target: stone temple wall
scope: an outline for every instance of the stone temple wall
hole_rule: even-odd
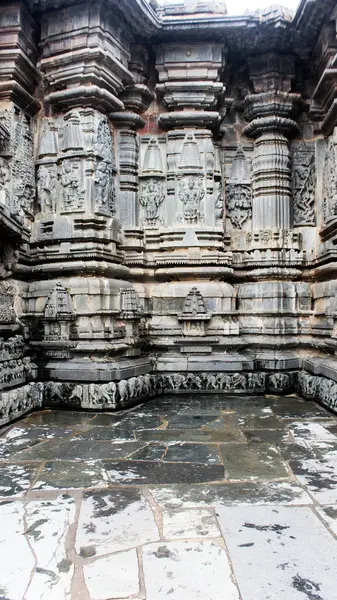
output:
[[[104,409],[119,408],[164,392],[282,393],[297,390],[319,400],[324,378],[329,382],[329,407],[335,406],[337,326],[337,3],[330,0],[302,0],[294,17],[278,6],[235,19],[227,16],[224,2],[208,1],[160,6],[141,0],[4,0],[0,15],[0,414],[1,424],[42,405]],[[315,393],[307,392],[310,377],[316,377]]]

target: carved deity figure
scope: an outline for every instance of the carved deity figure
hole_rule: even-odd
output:
[[[79,189],[80,182],[79,180],[80,176],[79,165],[68,160],[62,162],[62,169],[60,178],[63,189],[63,195],[64,211],[69,212],[76,210],[81,209],[83,205],[83,193]]]
[[[323,210],[324,222],[326,223],[335,217],[337,213],[337,185],[335,144],[331,143],[326,153],[323,174]]]
[[[201,177],[190,175],[192,176],[182,177],[180,181],[180,190],[178,194],[180,199],[184,206],[183,209],[184,220],[191,223],[197,223],[200,217],[200,204],[205,195],[205,191],[203,187],[203,178]]]
[[[234,227],[241,229],[246,220],[252,216],[252,194],[250,186],[246,184],[236,183],[232,183],[226,185],[226,204],[228,211],[228,215]]]
[[[56,169],[56,164],[51,166],[40,166],[38,173],[38,180],[37,184],[38,192],[38,197],[42,213],[43,212],[56,212],[56,184],[57,180]]]
[[[141,195],[139,199],[140,203],[145,209],[145,219],[147,224],[152,225],[156,225],[159,217],[158,213],[159,209],[159,206],[163,203],[165,196],[163,185],[160,181],[156,181],[155,179],[149,179],[143,184],[142,191]]]
[[[108,204],[109,192],[109,187],[110,173],[106,162],[102,161],[98,165],[96,169],[95,177],[96,191],[96,201],[99,206],[105,206]]]

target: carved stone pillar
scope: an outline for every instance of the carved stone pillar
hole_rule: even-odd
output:
[[[214,142],[212,131],[219,121],[218,100],[224,92],[224,85],[219,79],[219,72],[223,65],[222,43],[202,42],[175,44],[171,43],[163,44],[156,47],[156,66],[159,76],[159,82],[156,88],[168,112],[164,112],[159,115],[159,125],[167,131],[166,139],[158,138],[159,147],[165,144],[166,164],[162,164],[162,175],[166,176],[165,187],[165,197],[159,210],[157,226],[162,227],[165,231],[159,231],[159,240],[161,256],[165,256],[172,266],[179,256],[179,263],[190,272],[190,265],[197,260],[204,262],[205,266],[201,270],[206,276],[208,260],[216,261],[224,272],[228,272],[231,259],[229,253],[224,253],[223,189],[218,148]],[[151,140],[147,138],[146,143],[150,144]]]
[[[256,139],[252,167],[253,200],[252,205],[252,229],[288,229],[292,227],[293,221],[292,196],[289,137],[296,132],[298,128],[296,122],[292,119],[300,96],[290,92],[293,73],[293,58],[287,55],[282,56],[272,52],[268,54],[255,57],[249,60],[250,73],[255,93],[245,98],[246,118],[251,122],[245,129],[245,134]]]

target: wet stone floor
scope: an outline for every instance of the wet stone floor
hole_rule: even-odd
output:
[[[52,411],[36,412],[0,431],[0,600],[104,600],[129,598],[146,600],[337,600],[337,419],[318,405],[296,397],[190,396],[164,396],[130,410],[116,414]]]

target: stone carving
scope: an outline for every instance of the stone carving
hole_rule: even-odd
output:
[[[204,183],[203,177],[192,175],[185,175],[180,178],[179,183],[179,190],[178,194],[179,198],[183,204],[183,217],[185,221],[191,225],[203,220],[203,214],[200,207],[201,202],[205,196]]]
[[[295,225],[301,225],[303,226],[315,224],[315,211],[314,207],[315,199],[315,186],[316,182],[315,167],[315,158],[314,151],[309,147],[303,144],[294,148],[292,155],[292,175],[293,207],[294,221]]]
[[[212,373],[191,373],[187,374],[183,373],[163,374],[163,386],[165,391],[178,393],[192,391],[223,392],[238,393],[247,391],[264,393],[265,389],[265,381],[266,377],[264,373],[236,373],[232,374],[226,373],[220,373],[216,374]]]
[[[40,206],[41,212],[56,212],[57,208],[56,204],[57,194],[57,167],[54,163],[50,165],[42,165],[38,167],[37,182],[38,199]]]
[[[164,186],[161,180],[153,178],[149,178],[141,184],[141,190],[139,200],[140,204],[144,207],[145,214],[144,219],[145,224],[152,226],[158,225],[160,221],[159,216],[159,208],[165,198]]]
[[[226,185],[226,205],[231,222],[235,228],[241,229],[246,221],[252,217],[252,192],[250,182],[250,175],[248,165],[244,154],[241,148],[238,148],[232,166],[230,176]]]
[[[21,115],[20,119],[15,124],[12,150],[13,154],[12,163],[11,175],[13,182],[13,187],[14,193],[12,205],[12,213],[18,216],[31,219],[33,215],[33,201],[35,193],[35,171],[34,156],[33,137],[30,124],[25,116]]]
[[[188,336],[203,336],[206,332],[206,323],[210,320],[212,315],[207,310],[204,298],[197,287],[193,287],[185,298],[184,302],[183,311],[178,316],[178,321],[182,322],[182,334]]]
[[[65,152],[70,151],[75,152],[83,149],[84,143],[82,138],[81,123],[79,113],[76,111],[72,111],[63,116],[64,124],[62,131],[62,151]]]
[[[320,380],[320,377],[314,376],[307,373],[303,371],[298,373],[297,382],[297,390],[301,396],[307,399],[316,399],[318,384]]]
[[[96,152],[115,170],[115,157],[114,150],[111,133],[108,121],[106,117],[102,116],[99,122],[97,130],[96,147]]]
[[[19,388],[0,393],[0,425],[4,425],[24,415],[32,410],[41,408],[43,403],[43,398],[44,384],[39,382],[35,383],[29,383]]]
[[[33,371],[30,357],[24,357],[16,360],[14,359],[6,361],[0,363],[0,390],[7,387],[21,384],[32,378]]]
[[[289,374],[283,373],[275,373],[268,376],[267,380],[267,384],[268,390],[277,393],[284,393],[289,391],[291,387],[291,378]]]
[[[146,374],[115,382],[109,382],[102,384],[93,383],[89,384],[68,384],[57,382],[50,382],[45,385],[45,406],[70,406],[100,410],[114,410],[124,408],[129,406],[141,399],[148,399],[163,391],[162,377],[158,375]]]
[[[164,175],[161,153],[160,148],[158,142],[156,138],[152,138],[149,143],[147,147],[145,152],[142,173],[144,175]]]
[[[129,317],[133,318],[138,317],[141,313],[141,308],[138,293],[132,288],[121,288],[121,311],[124,318]]]
[[[16,320],[16,316],[14,308],[14,296],[6,292],[0,292],[0,324],[13,324]]]
[[[234,227],[242,229],[243,225],[252,215],[252,193],[250,185],[235,183],[228,183],[226,187],[226,205],[229,217]]]
[[[65,342],[70,339],[70,324],[76,317],[69,292],[59,281],[50,293],[45,306],[43,324],[44,322],[44,341]]]
[[[9,208],[10,197],[8,187],[8,183],[10,180],[10,169],[8,161],[0,156],[0,205],[6,206]]]
[[[323,173],[323,214],[324,222],[327,223],[331,220],[336,217],[337,213],[337,174],[336,167],[337,163],[336,158],[336,151],[335,144],[331,142],[326,152]]]
[[[81,162],[77,159],[64,159],[62,162],[60,177],[60,181],[63,189],[63,203],[62,212],[69,213],[71,212],[84,211],[84,190],[82,187]]]
[[[109,165],[106,161],[100,161],[96,164],[95,175],[95,210],[108,216],[112,216],[115,211],[115,195],[114,184],[111,169]]]

